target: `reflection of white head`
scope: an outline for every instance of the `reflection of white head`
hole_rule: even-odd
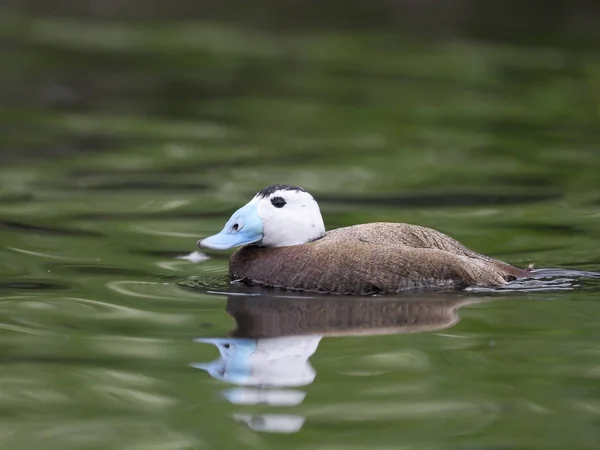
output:
[[[203,247],[215,249],[226,249],[237,246],[255,243],[262,246],[275,247],[296,245],[303,244],[321,237],[325,235],[325,228],[319,207],[313,196],[300,187],[284,185],[272,185],[263,189],[248,203],[233,214],[220,233],[202,240],[197,244]]]
[[[315,377],[315,372],[308,360],[315,352],[322,336],[295,336],[257,339],[235,338],[220,338],[196,339],[197,342],[214,344],[219,349],[220,358],[210,363],[196,363],[191,366],[207,371],[213,378],[244,386],[257,386],[290,387],[307,385],[313,382]]]
[[[234,414],[234,418],[245,424],[251,429],[256,431],[276,433],[294,433],[299,431],[302,427],[305,421],[305,418],[301,416],[277,414],[251,415],[247,414]]]

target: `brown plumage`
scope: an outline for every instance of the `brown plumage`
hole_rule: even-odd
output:
[[[362,295],[380,293],[394,293],[412,289],[435,288],[461,288],[473,285],[493,286],[503,284],[518,277],[526,277],[529,272],[470,250],[455,240],[435,230],[413,225],[394,223],[370,223],[337,229],[329,232],[322,238],[305,244],[283,247],[263,247],[252,245],[242,247],[231,256],[229,268],[231,277],[235,279],[244,279],[256,284],[285,289],[338,294]]]

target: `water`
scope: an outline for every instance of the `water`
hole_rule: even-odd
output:
[[[411,39],[385,30],[311,27],[274,35],[259,27],[224,21],[174,21],[158,24],[119,22],[108,5],[107,20],[93,22],[61,10],[49,16],[41,3],[35,14],[8,13],[0,23],[3,62],[0,143],[0,447],[15,449],[437,449],[593,449],[600,440],[599,280],[586,271],[600,271],[600,162],[598,138],[600,68],[597,50],[576,40],[584,34],[536,33],[536,47],[517,37],[505,42],[455,38]],[[318,198],[328,228],[373,221],[402,221],[440,229],[473,249],[524,267],[534,262],[537,276],[500,289],[369,298],[316,297],[250,290],[227,283],[227,252],[196,252],[195,241],[218,231],[230,214],[259,189],[271,183],[301,184]]]

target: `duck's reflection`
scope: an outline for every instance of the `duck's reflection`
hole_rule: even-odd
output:
[[[308,361],[316,350],[321,336],[312,336],[291,336],[253,339],[234,337],[230,338],[196,339],[197,342],[213,344],[219,349],[220,358],[208,364],[193,364],[193,367],[205,370],[214,378],[242,386],[223,391],[223,395],[229,402],[239,405],[250,405],[265,404],[273,406],[295,406],[301,404],[306,394],[303,390],[288,389],[311,384],[315,378],[315,371]],[[260,415],[237,414],[233,417],[255,430],[287,433],[299,431],[305,420],[303,416],[278,414]]]
[[[217,360],[207,363],[196,363],[191,366],[207,371],[213,378],[240,386],[222,392],[228,401],[237,405],[297,406],[303,402],[306,393],[299,389],[293,389],[311,384],[317,375],[309,361],[324,336],[373,335],[410,333],[443,329],[453,325],[458,321],[457,308],[473,301],[461,296],[439,294],[432,297],[419,296],[396,298],[369,297],[359,298],[324,296],[288,296],[278,295],[228,296],[227,312],[235,319],[237,327],[228,338],[197,338],[197,342],[215,345],[221,354]],[[291,433],[299,431],[305,420],[304,416],[284,414],[268,414],[260,415],[236,414],[235,418],[257,431]]]

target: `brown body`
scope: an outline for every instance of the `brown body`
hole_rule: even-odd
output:
[[[472,285],[494,286],[503,284],[518,277],[526,277],[529,272],[470,250],[455,240],[435,230],[413,225],[393,223],[372,223],[341,228],[328,232],[323,238],[301,245],[282,247],[245,246],[234,253],[230,260],[230,276],[235,279],[245,279],[256,284],[293,290],[355,295],[379,293],[393,293],[411,289],[434,288],[460,288]]]

